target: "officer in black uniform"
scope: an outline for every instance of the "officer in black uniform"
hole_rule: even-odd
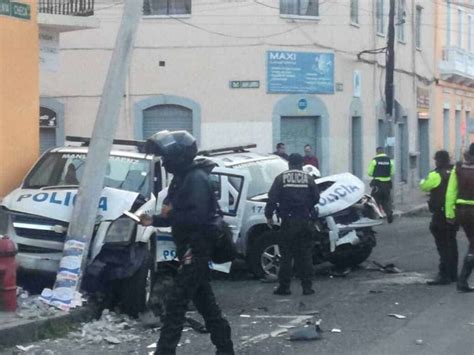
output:
[[[436,168],[427,175],[427,177],[420,182],[420,187],[422,191],[430,193],[429,201],[428,203],[432,218],[430,225],[430,230],[434,237],[439,256],[439,271],[436,278],[427,282],[428,285],[443,285],[457,281],[458,257],[458,252],[456,236],[457,226],[446,222],[445,211],[446,193],[451,172],[453,168],[450,162],[449,152],[442,150],[436,152],[434,157]]]
[[[371,162],[368,171],[368,175],[373,178],[370,184],[372,188],[372,195],[376,201],[383,209],[387,217],[388,224],[393,222],[392,197],[391,198],[392,183],[392,178],[395,172],[394,163],[385,153],[384,147],[377,147],[377,154]]]
[[[216,302],[209,280],[209,263],[212,246],[212,238],[209,238],[211,221],[215,218],[217,211],[216,200],[209,176],[210,170],[209,165],[193,162],[198,150],[194,137],[184,131],[171,132],[163,131],[152,136],[146,143],[146,151],[161,156],[164,168],[174,176],[168,191],[166,202],[160,215],[156,216],[142,215],[141,220],[142,225],[171,226],[173,238],[177,248],[177,254],[180,264],[174,284],[165,306],[165,314],[163,318],[163,325],[155,354],[175,354],[178,343],[180,339],[188,304],[191,300],[200,314],[204,317],[206,328],[210,331],[211,340],[216,347],[218,354],[234,354],[233,345],[231,338],[231,329]]]
[[[292,261],[294,260],[297,271],[301,280],[304,295],[314,294],[312,287],[312,241],[311,218],[315,210],[315,205],[319,202],[320,196],[318,188],[313,178],[302,170],[303,164],[303,157],[299,154],[290,154],[289,159],[289,169],[276,177],[269,192],[269,198],[265,208],[265,216],[270,227],[273,222],[273,215],[277,208],[282,221],[278,244],[280,249],[281,259],[279,274],[279,286],[275,289],[274,294],[279,295],[291,295],[290,287],[292,274]]]

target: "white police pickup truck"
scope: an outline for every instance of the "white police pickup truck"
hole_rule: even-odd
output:
[[[135,223],[130,219],[122,216],[125,210],[137,213],[154,213],[156,206],[156,197],[170,182],[158,156],[145,154],[143,150],[144,142],[115,140],[107,165],[104,187],[99,203],[96,222],[89,255],[89,267],[94,260],[102,257],[114,267],[113,277],[126,280],[128,292],[137,293],[128,297],[143,299],[137,307],[138,312],[144,305],[144,298],[142,294],[147,276],[145,260],[149,254],[156,255],[155,249],[159,235],[154,227],[144,227]],[[57,272],[62,255],[65,239],[79,184],[83,173],[88,150],[89,138],[68,137],[66,146],[52,149],[42,155],[25,178],[20,186],[5,197],[0,205],[0,234],[6,234],[14,241],[18,249],[17,261],[22,271],[38,271],[53,274]],[[226,219],[238,234],[244,212],[245,201],[243,197],[232,200],[229,204],[229,181],[238,184],[242,197],[246,192],[248,182],[245,178],[246,174],[235,170],[218,167],[213,170],[213,177],[221,206],[226,214]],[[92,273],[102,272],[93,268]],[[112,272],[109,265],[107,271]]]

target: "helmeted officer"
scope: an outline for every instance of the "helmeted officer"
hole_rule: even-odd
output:
[[[454,224],[457,220],[464,230],[469,242],[468,252],[464,260],[462,268],[458,278],[457,289],[461,292],[474,292],[474,288],[469,286],[467,281],[471,274],[474,267],[474,144],[471,144],[468,151],[464,155],[464,161],[457,163],[450,176],[446,198],[446,217],[449,223]]]
[[[444,150],[437,151],[434,157],[436,168],[428,174],[428,176],[420,182],[420,187],[422,191],[430,193],[429,201],[428,203],[432,218],[430,225],[430,231],[434,237],[439,256],[439,271],[437,277],[433,280],[427,282],[428,285],[443,285],[448,284],[457,280],[458,251],[456,237],[457,227],[446,222],[445,211],[446,194],[449,178],[453,167],[450,162],[450,157],[448,152]]]
[[[216,302],[209,280],[209,263],[212,246],[212,241],[209,237],[209,228],[217,212],[217,203],[209,176],[210,169],[207,163],[201,164],[194,161],[197,151],[196,141],[193,136],[184,131],[171,132],[163,131],[157,133],[147,140],[146,151],[161,156],[164,168],[173,176],[161,215],[153,216],[146,215],[140,217],[143,225],[166,226],[171,226],[173,238],[177,248],[177,256],[180,261],[180,265],[170,294],[166,302],[161,333],[157,346],[156,354],[175,354],[178,343],[180,339],[188,304],[191,300],[198,311],[203,317],[211,336],[211,340],[217,349],[217,354],[234,354],[233,345],[231,338],[231,329],[227,321],[223,316]]]
[[[312,247],[311,216],[320,197],[318,188],[313,178],[302,170],[303,164],[303,157],[299,154],[290,154],[289,159],[289,169],[276,177],[269,192],[269,198],[265,208],[265,215],[270,226],[273,222],[273,214],[278,209],[278,214],[282,221],[278,244],[280,249],[281,257],[280,268],[278,276],[279,286],[275,289],[274,294],[279,295],[291,295],[290,287],[292,274],[292,263],[293,259],[300,278],[304,295],[314,294],[312,287],[312,276],[313,272],[312,261]]]
[[[386,155],[383,147],[378,147],[376,151],[377,154],[371,162],[368,169],[368,175],[373,178],[370,184],[372,188],[372,194],[378,205],[382,207],[387,217],[387,221],[392,224],[393,220],[392,199],[391,195],[392,185],[392,178],[395,173],[395,166],[393,161]]]

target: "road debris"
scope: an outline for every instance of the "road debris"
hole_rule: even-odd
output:
[[[32,345],[26,346],[17,345],[16,348],[24,352],[27,352],[37,347],[36,345]]]
[[[375,261],[372,261],[373,264],[379,268],[378,270],[385,273],[391,273],[389,274],[397,273],[401,273],[402,271],[398,268],[392,263],[391,263],[384,265],[381,264]]]
[[[241,314],[240,317],[243,318],[251,318],[251,316],[246,314]]]
[[[406,319],[407,317],[403,315],[398,314],[394,314],[394,313],[392,314],[388,314],[388,316],[393,317],[399,319]]]
[[[64,313],[62,311],[54,307],[52,307],[42,302],[39,298],[39,296],[30,296],[27,291],[19,291],[17,299],[17,308],[16,315],[20,318],[32,320],[35,319],[39,319],[48,318],[57,315]]]
[[[320,311],[316,310],[309,310],[305,311],[300,311],[299,314],[304,315],[315,315],[320,314]]]
[[[139,323],[126,315],[112,312],[107,309],[102,312],[101,317],[97,320],[84,324],[80,330],[71,333],[71,338],[75,340],[78,343],[86,343],[99,344],[105,342],[109,344],[119,344],[125,342],[137,341],[141,337],[130,333],[130,329],[138,327]]]
[[[205,325],[194,319],[188,316],[186,316],[185,319],[186,323],[193,329],[199,333],[204,334],[210,333],[209,332],[205,326]]]
[[[418,339],[415,341],[416,345],[423,345],[424,343],[424,341],[422,339]]]
[[[330,270],[329,275],[333,277],[344,277],[348,276],[351,272],[352,271],[351,268],[347,268],[343,269],[336,269]]]
[[[334,328],[330,331],[333,333],[341,333],[342,331],[343,330],[336,328]]]
[[[307,324],[293,328],[289,329],[288,328],[289,338],[290,341],[297,341],[304,340],[302,341],[313,340],[318,340],[322,338],[321,334],[321,330],[318,324],[307,323]]]

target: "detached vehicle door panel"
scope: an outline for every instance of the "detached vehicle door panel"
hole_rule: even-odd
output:
[[[237,239],[241,228],[246,200],[249,180],[248,175],[245,171],[240,170],[217,167],[213,169],[210,177],[219,205],[224,215],[224,219],[232,229],[234,243]],[[155,262],[163,262],[172,260],[176,257],[176,252],[174,244],[169,236],[170,232],[170,228],[158,228],[157,236],[156,255]],[[160,192],[158,196],[157,207],[157,214],[161,210],[161,206],[167,193],[167,189]]]
[[[249,181],[249,177],[247,172],[240,170],[217,167],[212,170],[211,179],[216,189],[216,194],[221,210],[224,215],[224,219],[230,226],[233,232],[233,240],[234,244],[238,238],[242,226],[242,222],[244,213]]]

